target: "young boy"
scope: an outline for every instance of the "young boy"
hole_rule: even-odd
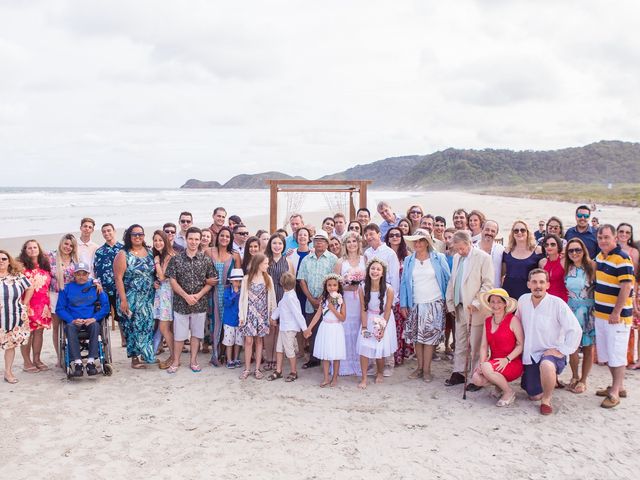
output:
[[[244,275],[242,269],[232,269],[228,278],[230,285],[226,286],[223,295],[223,326],[224,332],[222,344],[226,347],[226,356],[227,360],[226,367],[230,369],[240,367],[241,363],[239,359],[239,354],[240,348],[243,344],[243,337],[239,330],[239,300],[241,283]]]
[[[273,312],[270,322],[272,326],[276,326],[279,318],[280,327],[276,345],[276,370],[266,379],[271,381],[282,377],[284,354],[289,360],[291,371],[284,381],[291,382],[298,378],[296,360],[296,355],[298,346],[296,336],[298,332],[303,331],[307,328],[304,316],[302,314],[300,303],[295,292],[296,280],[295,276],[288,272],[281,274],[280,283],[285,292],[277,307]]]

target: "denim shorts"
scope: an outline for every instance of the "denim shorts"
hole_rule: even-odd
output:
[[[564,369],[566,365],[566,357],[559,358],[551,355],[543,355],[540,360],[540,362],[533,362],[529,365],[524,365],[524,369],[521,382],[521,386],[527,393],[531,397],[538,395],[543,393],[540,376],[540,363],[544,360],[548,360],[554,364],[557,374],[560,374]]]

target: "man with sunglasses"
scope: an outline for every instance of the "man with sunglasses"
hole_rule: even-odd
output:
[[[589,219],[591,215],[591,209],[585,205],[579,205],[576,210],[576,226],[568,229],[565,235],[565,240],[569,241],[574,238],[580,238],[586,246],[591,258],[594,259],[599,252],[600,251],[595,231],[589,226]]]
[[[239,253],[240,257],[243,258],[244,254],[245,245],[249,235],[249,232],[247,228],[243,223],[238,223],[233,229],[234,238],[233,245],[233,250]]]
[[[174,239],[174,244],[179,245],[183,251],[186,247],[186,233],[189,228],[193,226],[193,215],[189,212],[185,211],[180,213],[179,219],[180,231],[176,235]]]
[[[83,375],[83,368],[78,334],[82,329],[89,332],[89,350],[86,368],[88,376],[97,375],[95,360],[99,355],[99,348],[98,344],[100,329],[100,323],[108,314],[110,310],[109,299],[103,289],[100,293],[90,277],[89,265],[81,262],[76,265],[74,273],[74,280],[68,284],[60,292],[56,308],[56,313],[65,323],[65,331],[67,338],[70,359],[74,364],[73,377],[79,377]]]
[[[184,250],[184,247],[176,243],[175,244],[175,240],[177,229],[176,224],[169,222],[164,224],[162,228],[173,248],[175,252],[180,252]]]

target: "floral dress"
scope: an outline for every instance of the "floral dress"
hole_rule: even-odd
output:
[[[30,288],[31,284],[27,277],[21,274],[15,275],[10,274],[0,279],[0,348],[4,350],[16,348],[24,343],[28,340],[30,333],[27,311],[26,307],[22,304],[21,299],[25,291]]]
[[[248,304],[246,320],[244,324],[240,328],[240,333],[246,337],[265,337],[269,332],[268,297],[268,292],[265,284],[250,283],[248,293]]]
[[[50,328],[52,320],[49,293],[50,286],[52,278],[51,273],[37,266],[34,268],[23,272],[34,288],[34,291],[29,304],[28,309],[29,327],[31,331],[37,330],[43,328]]]
[[[595,283],[589,281],[584,269],[572,265],[569,269],[565,278],[565,282],[568,293],[568,305],[571,309],[578,320],[582,329],[582,337],[581,346],[586,347],[594,344],[595,336],[595,322],[593,312],[595,304],[594,295]]]
[[[155,295],[154,282],[155,274],[153,254],[148,250],[146,257],[138,257],[129,251],[125,251],[126,259],[126,268],[123,279],[127,302],[132,315],[128,319],[120,309],[120,299],[118,299],[117,306],[122,315],[123,324],[127,345],[127,357],[135,357],[142,356],[144,361],[150,363],[155,360],[153,345],[154,315],[153,308]]]
[[[74,280],[75,265],[72,260],[68,264],[62,265],[64,264],[58,265],[57,262],[57,251],[53,251],[49,253],[49,257],[51,269],[51,274],[50,291],[54,293],[58,293],[63,290],[65,285],[66,285]],[[63,277],[64,285],[59,285],[57,279],[57,269],[62,267],[63,271]]]

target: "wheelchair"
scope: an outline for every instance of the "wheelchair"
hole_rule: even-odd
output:
[[[100,365],[100,370],[104,376],[111,376],[113,372],[110,333],[110,323],[113,317],[110,314],[101,321],[101,326],[98,344],[98,350],[99,354],[96,360]],[[73,375],[73,363],[70,359],[65,327],[61,324],[59,340],[59,361],[66,373],[67,379],[75,378]],[[80,345],[81,359],[87,359],[89,350],[89,337],[88,333],[85,329],[81,329],[78,333],[78,337]]]

